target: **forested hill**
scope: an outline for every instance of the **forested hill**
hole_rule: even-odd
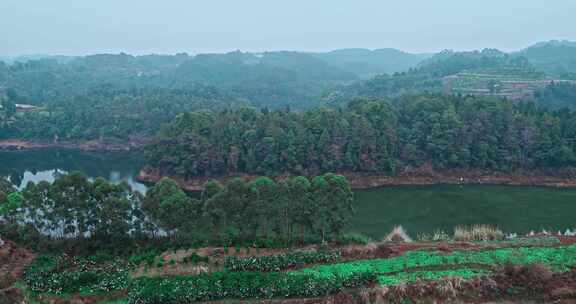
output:
[[[116,89],[148,88],[181,89],[193,85],[215,86],[222,90],[226,90],[237,97],[250,100],[262,106],[313,106],[322,94],[336,84],[343,84],[376,74],[403,71],[417,65],[427,55],[416,55],[390,49],[372,51],[366,50],[358,51],[344,50],[325,53],[281,52],[247,53],[238,51],[224,54],[203,54],[192,56],[184,53],[173,55],[152,55],[134,56],[126,54],[103,54],[77,57],[55,56],[25,56],[5,59],[6,63],[0,63],[0,87],[13,89],[30,104],[42,105],[46,106],[58,99],[83,94],[102,85],[112,86]]]
[[[227,91],[239,98],[252,100],[266,106],[311,105],[330,84],[353,81],[357,77],[353,74],[332,66],[312,56],[301,53],[291,52],[265,53],[260,55],[237,52],[224,54],[189,56],[187,54],[134,56],[123,54],[114,55],[106,54],[80,57],[64,62],[53,59],[44,59],[19,62],[10,65],[0,63],[0,87],[14,89],[27,103],[47,106],[59,99],[82,94],[100,86],[105,85],[118,89],[144,88],[149,89],[185,89],[194,85],[214,86]]]
[[[205,109],[219,109],[242,106],[307,108],[317,106],[321,95],[337,83],[348,83],[357,79],[354,74],[332,66],[317,58],[302,53],[284,52],[257,54],[235,53],[191,56],[186,54],[133,56],[125,54],[112,55],[107,54],[61,59],[51,57],[43,59],[18,61],[11,64],[0,63],[0,140],[10,138],[49,141],[71,141],[112,139],[119,140],[150,137],[157,132],[161,124],[169,122],[179,113]],[[24,111],[18,111],[16,104],[27,104],[37,106]]]
[[[315,106],[321,95],[334,84],[341,83],[348,83],[357,79],[354,74],[329,65],[323,61],[306,54],[293,52],[280,52],[257,54],[235,52],[222,55],[199,55],[182,63],[173,71],[165,75],[173,87],[185,86],[191,83],[200,83],[217,86],[250,100],[257,105],[277,107],[281,106],[304,107]]]
[[[537,50],[555,48],[574,48],[571,43],[558,42],[537,45],[520,54],[509,54],[492,49],[470,52],[444,51],[433,56],[410,54],[390,49],[373,50],[351,49],[322,53],[286,52],[207,54],[192,56],[187,54],[134,56],[126,54],[106,54],[78,57],[51,56],[46,58],[21,58],[9,64],[0,62],[0,139],[19,139],[39,141],[66,141],[109,140],[121,141],[149,138],[178,114],[191,111],[232,109],[249,106],[274,110],[288,108],[301,111],[323,105],[343,106],[356,99],[384,99],[397,98],[409,94],[438,93],[461,95],[485,95],[520,101],[526,99],[534,101],[540,106],[558,109],[566,107],[575,109],[576,81],[556,82],[559,71],[571,71],[570,51],[563,57],[549,53],[534,55]],[[399,71],[403,69],[409,70],[390,74],[381,74],[367,80],[363,78],[376,73]],[[567,80],[572,75],[564,73]]]
[[[556,76],[564,78],[576,79],[576,42],[564,41],[550,41],[548,42],[539,43],[521,51],[518,55],[526,57],[537,69]]]
[[[525,57],[512,55],[493,49],[486,49],[481,51],[465,52],[443,51],[423,61],[416,67],[404,72],[396,73],[391,75],[383,74],[368,80],[341,87],[333,92],[327,99],[329,103],[341,103],[356,98],[375,98],[394,97],[409,93],[434,92],[443,92],[444,77],[458,74],[463,72],[475,74],[499,75],[512,75],[531,79],[544,77],[544,73],[537,71]]]
[[[9,59],[9,63],[0,63],[0,139],[17,139],[39,141],[61,141],[74,142],[90,140],[136,140],[148,138],[155,134],[163,123],[168,123],[179,113],[206,109],[211,110],[248,106],[263,107],[274,109],[289,107],[293,109],[304,109],[318,106],[327,92],[331,92],[336,86],[355,82],[361,77],[358,71],[345,69],[346,64],[336,58],[327,59],[320,54],[311,54],[300,52],[277,52],[255,53],[232,52],[225,54],[208,54],[193,56],[187,54],[134,56],[126,54],[105,54],[77,57],[55,56],[27,56]],[[366,59],[381,73],[380,66],[387,66],[399,56],[393,51],[374,51],[375,56]],[[361,61],[360,57],[348,56],[343,62],[350,59]],[[401,56],[412,56],[401,52]]]
[[[516,103],[492,98],[460,97],[424,94],[404,97],[392,103],[384,101],[354,101],[344,108],[317,108],[302,112],[243,109],[214,112],[196,112],[183,114],[163,130],[147,148],[146,155],[150,169],[160,170],[160,174],[175,175],[188,179],[200,176],[218,176],[242,173],[276,175],[287,173],[312,175],[318,172],[374,172],[391,175],[428,164],[437,169],[450,169],[459,168],[509,171],[519,169],[571,166],[575,165],[576,113],[568,111],[554,112],[537,109],[533,103]]]

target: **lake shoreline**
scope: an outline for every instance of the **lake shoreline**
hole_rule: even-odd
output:
[[[23,151],[49,149],[63,149],[76,150],[88,152],[126,152],[140,149],[145,145],[145,141],[108,142],[96,140],[77,142],[60,142],[38,141],[30,141],[15,139],[8,139],[6,140],[0,140],[0,151]]]
[[[456,170],[439,172],[417,173],[405,173],[394,176],[379,174],[344,172],[337,173],[346,177],[352,189],[367,189],[391,186],[421,186],[444,185],[493,185],[547,187],[566,188],[576,188],[576,168],[565,168],[559,169],[524,171],[518,171],[511,173],[488,171]],[[204,177],[187,180],[177,177],[160,174],[157,170],[141,169],[136,180],[147,183],[154,183],[165,177],[169,177],[177,181],[184,190],[191,191],[201,191],[203,184],[209,180],[215,180],[224,183],[233,178],[240,177],[250,180],[256,179],[259,175],[243,174],[232,175],[217,177]],[[275,180],[283,180],[291,175],[285,174],[276,177]]]

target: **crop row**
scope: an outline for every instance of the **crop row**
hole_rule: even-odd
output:
[[[576,263],[576,245],[564,247],[543,247],[521,248],[510,248],[480,251],[457,251],[447,255],[436,252],[420,251],[408,252],[405,256],[395,258],[358,261],[327,265],[322,265],[296,271],[292,273],[308,274],[322,278],[354,276],[363,273],[372,273],[383,274],[404,271],[411,268],[441,265],[460,265],[469,264],[496,265],[509,263],[516,264],[541,264],[548,265],[552,270],[560,272],[569,271]]]
[[[209,275],[205,274],[191,277],[156,278],[144,278],[133,281],[129,289],[129,304],[181,304],[230,298],[237,299],[258,299],[304,297],[322,297],[349,288],[367,286],[377,282],[382,285],[390,286],[422,280],[436,280],[448,277],[457,277],[465,279],[489,274],[489,271],[464,268],[455,270],[422,271],[406,273],[398,273],[387,276],[378,276],[373,273],[360,273],[346,277],[340,276],[324,278],[302,273],[269,273],[247,272],[222,272]]]
[[[229,298],[242,299],[253,298],[253,299],[301,297],[315,297],[324,296],[344,289],[368,285],[376,282],[376,276],[368,273],[351,276],[326,279],[304,274],[245,272],[222,272],[210,274],[204,274],[188,277],[158,278],[143,278],[135,280],[131,283],[129,290],[129,304],[180,304]]]
[[[114,290],[124,289],[128,286],[129,276],[128,270],[125,263],[117,261],[102,263],[97,263],[89,259],[75,258],[71,258],[63,256],[52,256],[46,255],[37,258],[26,268],[24,278],[31,290],[37,292],[57,294],[81,292],[85,293],[102,292],[108,292]]]
[[[421,280],[423,281],[438,280],[449,277],[452,278],[456,277],[464,279],[468,279],[489,274],[490,272],[486,270],[478,269],[462,268],[464,269],[447,270],[425,271],[403,272],[392,275],[382,275],[377,278],[378,284],[386,286],[395,286],[404,283],[412,283]]]
[[[225,267],[227,271],[237,272],[238,271],[255,271],[266,272],[279,271],[287,269],[299,268],[306,265],[324,263],[334,263],[341,257],[340,252],[294,252],[284,254],[269,256],[252,257],[242,258],[230,256],[225,259]]]

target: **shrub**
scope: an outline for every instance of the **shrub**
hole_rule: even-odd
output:
[[[131,256],[129,260],[133,265],[138,266],[142,264],[144,262],[149,266],[155,265],[154,264],[156,257],[160,255],[161,253],[158,249],[154,249],[135,255]]]
[[[370,243],[371,241],[370,237],[357,233],[347,233],[342,235],[337,238],[337,243],[341,245],[354,244],[362,245],[366,245]]]
[[[183,258],[183,262],[186,263],[197,264],[201,262],[206,262],[206,264],[209,260],[209,258],[208,257],[204,257],[199,255],[195,252]]]

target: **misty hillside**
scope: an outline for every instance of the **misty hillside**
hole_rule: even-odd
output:
[[[356,48],[357,49],[342,49],[324,53],[313,53],[314,56],[323,60],[330,64],[351,72],[362,78],[368,78],[380,74],[391,74],[406,71],[417,66],[423,60],[429,58],[433,54],[413,54],[390,48],[372,50]]]
[[[320,101],[339,102],[348,100],[353,97],[393,97],[408,93],[446,91],[445,77],[452,77],[450,86],[460,94],[490,93],[499,87],[498,81],[514,81],[512,92],[503,94],[507,97],[522,97],[531,95],[547,83],[524,83],[538,79],[572,79],[576,70],[576,48],[574,43],[563,41],[550,41],[536,44],[518,53],[507,53],[494,49],[467,52],[443,51],[436,54],[412,54],[393,49],[344,49],[323,53],[291,52],[287,51],[252,53],[238,51],[222,54],[201,54],[193,56],[183,53],[172,55],[151,55],[135,56],[127,54],[100,54],[80,57],[42,56],[21,57],[10,64],[0,64],[0,87],[13,89],[27,103],[45,105],[77,95],[81,96],[103,85],[114,90],[140,89],[185,89],[201,86],[213,87],[236,100],[244,100],[256,106],[305,108],[318,105]],[[515,91],[515,87],[528,87],[520,95]]]
[[[418,66],[407,71],[391,75],[383,74],[364,81],[357,82],[348,86],[341,87],[326,98],[328,102],[337,104],[356,98],[375,98],[396,97],[406,94],[429,92],[439,93],[445,91],[444,83],[445,77],[458,75],[464,73],[468,75],[494,75],[489,77],[512,76],[530,79],[537,79],[543,76],[525,58],[511,55],[494,49],[487,49],[480,51],[464,52],[444,51],[422,61]]]
[[[518,54],[528,59],[538,70],[555,75],[575,78],[576,70],[576,42],[564,41],[550,41],[536,44],[519,52]]]

